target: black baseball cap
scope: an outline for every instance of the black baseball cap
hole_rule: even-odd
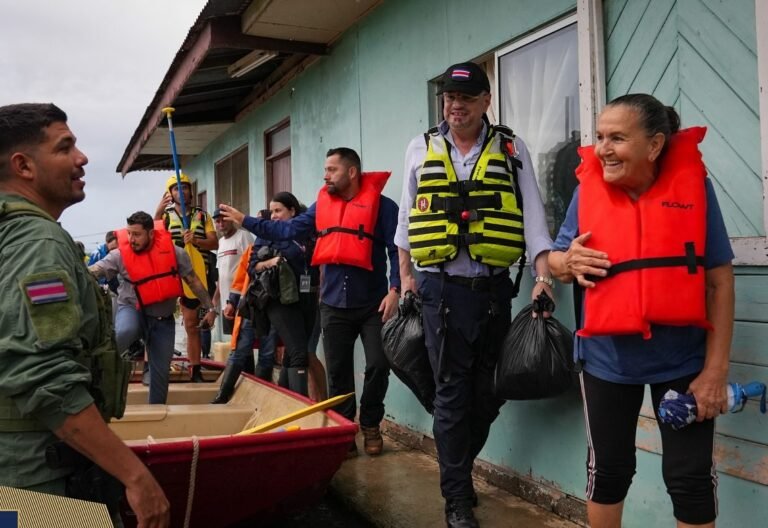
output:
[[[485,91],[490,92],[490,85],[488,77],[482,68],[473,62],[467,62],[451,65],[445,72],[442,77],[438,94],[449,92],[456,92],[465,93],[471,95],[477,95]]]
[[[222,212],[220,208],[218,207],[217,206],[214,210],[212,215],[211,216],[212,218],[216,218],[222,215]]]

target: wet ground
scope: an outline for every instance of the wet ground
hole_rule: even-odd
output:
[[[340,502],[332,493],[327,493],[321,502],[312,508],[302,513],[268,523],[260,522],[258,520],[242,522],[230,528],[374,528],[375,526]]]
[[[355,512],[348,509],[331,494],[327,494],[322,502],[310,510],[301,514],[268,525],[268,528],[372,528],[375,526],[368,522]]]

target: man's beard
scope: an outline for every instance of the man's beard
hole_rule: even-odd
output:
[[[338,194],[339,190],[338,189],[334,184],[330,183],[325,185],[328,193],[332,195],[334,195]]]

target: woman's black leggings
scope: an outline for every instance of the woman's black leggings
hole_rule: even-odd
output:
[[[587,472],[588,478],[586,493],[587,499],[599,504],[614,504],[624,501],[636,468],[635,441],[638,419],[644,396],[644,385],[632,385],[607,382],[582,371],[581,382],[588,441]],[[714,420],[705,420],[701,422],[695,422],[678,431],[665,424],[658,423],[662,442],[662,471],[667,490],[672,500],[675,518],[688,524],[705,524],[715,520],[717,513],[717,480],[713,456]],[[658,420],[658,404],[669,388],[684,394],[696,374],[667,382],[650,385],[653,405]]]

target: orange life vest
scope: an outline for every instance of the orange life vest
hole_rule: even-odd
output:
[[[136,253],[130,246],[127,229],[116,231],[119,249],[127,272],[131,279],[130,282],[134,287],[140,308],[172,298],[181,296],[183,292],[175,251],[175,247],[171,235],[165,228],[162,220],[156,220],[154,224],[154,234],[152,246],[147,250],[141,253]]]
[[[313,266],[325,264],[345,264],[372,270],[372,249],[381,193],[391,172],[366,172],[361,174],[361,187],[356,196],[348,201],[336,195],[329,194],[326,188],[320,190],[316,205],[316,226],[318,237],[312,261]]]
[[[619,187],[604,182],[602,166],[592,146],[578,149],[582,160],[576,172],[580,183],[578,212],[579,233],[593,233],[586,246],[606,252],[612,264],[607,277],[595,280],[596,286],[585,291],[584,324],[577,334],[583,337],[641,333],[647,340],[651,335],[651,324],[712,328],[706,318],[704,257],[706,237],[706,171],[698,145],[704,138],[707,128],[695,127],[679,131],[671,137],[656,180],[651,188],[634,201]]]

